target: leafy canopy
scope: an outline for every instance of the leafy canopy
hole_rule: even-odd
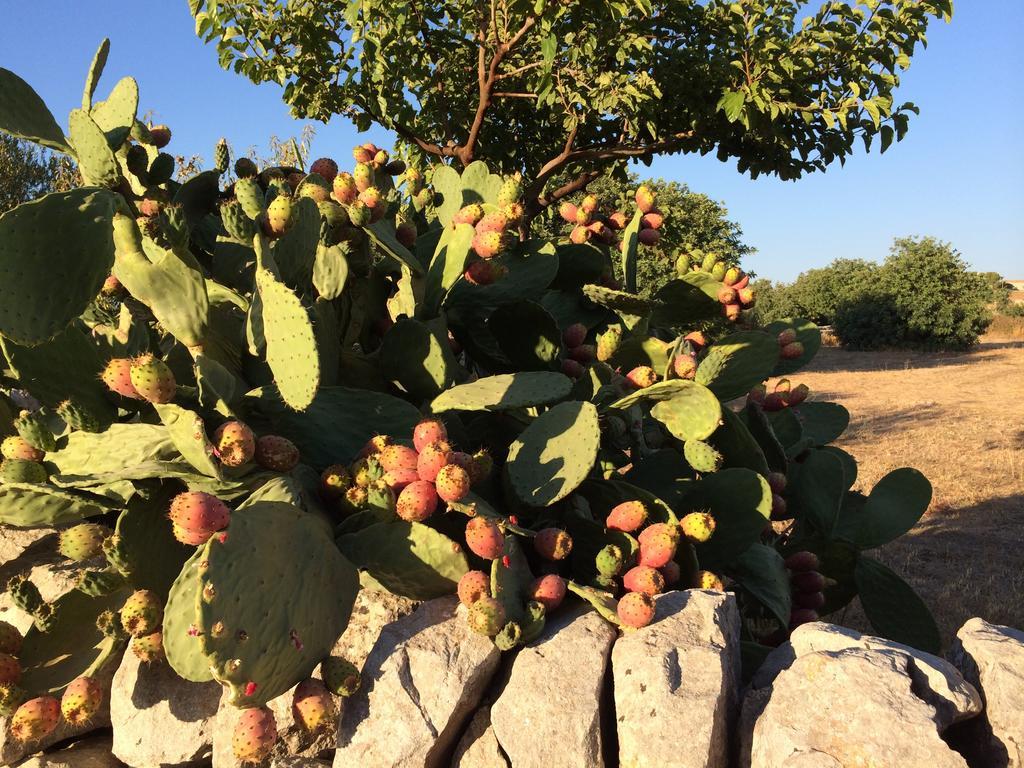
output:
[[[736,159],[739,171],[794,179],[849,156],[859,136],[867,147],[877,135],[882,151],[905,134],[914,104],[895,102],[898,80],[933,18],[951,18],[953,0],[882,0],[830,1],[808,16],[799,0],[587,0],[290,0],[189,0],[198,36],[217,45],[220,63],[258,82],[278,82],[295,115],[323,120],[344,114],[362,130],[377,122],[422,154],[463,163],[484,158],[501,172],[520,171],[535,182],[527,192],[535,210],[583,187],[609,163],[673,152],[716,152],[720,160]],[[545,189],[548,180],[570,171],[574,177],[556,189]]]

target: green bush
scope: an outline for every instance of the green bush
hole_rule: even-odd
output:
[[[878,349],[902,345],[905,338],[905,331],[898,311],[891,298],[883,293],[877,291],[863,294],[855,299],[839,306],[833,322],[833,329],[843,346],[854,349]]]

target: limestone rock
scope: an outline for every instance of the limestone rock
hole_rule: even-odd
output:
[[[773,682],[771,697],[754,727],[750,765],[754,768],[841,768],[848,766],[872,766],[876,768],[903,768],[916,765],[931,768],[966,768],[967,763],[938,736],[934,708],[915,695],[911,676],[913,661],[909,654],[888,650],[849,649],[840,651],[813,652],[800,657]]]
[[[20,764],[18,768],[120,768],[124,765],[112,755],[111,748],[111,741],[109,735],[86,738],[76,742],[69,746],[54,752],[39,754]]]
[[[491,710],[491,720],[498,742],[514,768],[604,768],[600,719],[602,687],[616,629],[588,606],[563,607],[550,618],[541,636],[520,651],[513,664],[509,680]]]
[[[110,700],[113,731],[113,754],[125,763],[136,768],[164,768],[199,765],[209,758],[213,740],[214,722],[222,687],[215,682],[197,683],[184,680],[165,662],[143,663],[128,649],[114,677]]]
[[[620,767],[633,768],[656,765],[666,768],[726,768],[729,758],[728,734],[738,707],[740,666],[739,643],[740,620],[734,596],[719,592],[688,590],[659,595],[656,599],[656,612],[653,624],[622,636],[611,651]],[[680,734],[686,734],[686,749],[678,749]]]
[[[339,728],[339,742],[334,767],[367,766],[434,768],[441,765],[466,720],[476,708],[498,664],[500,654],[489,639],[472,632],[466,624],[465,610],[454,596],[425,602],[415,611],[384,628],[363,666],[361,691],[346,701]]]
[[[972,618],[960,629],[950,655],[969,681],[980,688],[985,704],[984,715],[965,724],[957,737],[958,746],[962,744],[970,757],[976,758],[977,764],[999,768],[1022,768],[1024,764],[1024,632],[1003,626],[991,624],[979,618]]]
[[[509,763],[499,745],[490,721],[490,707],[484,706],[477,711],[462,737],[455,751],[452,762],[452,768],[510,768]]]
[[[361,668],[384,627],[411,613],[418,604],[414,601],[382,591],[364,588],[359,591],[346,629],[333,649],[331,654],[340,655]]]

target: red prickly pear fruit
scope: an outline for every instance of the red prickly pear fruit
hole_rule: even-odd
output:
[[[616,612],[623,625],[633,628],[641,628],[651,623],[655,614],[655,604],[653,598],[645,592],[627,592],[618,602]]]
[[[753,289],[749,287],[745,287],[737,290],[737,299],[744,308],[748,308],[754,306],[756,299],[755,293]]]
[[[816,571],[805,571],[792,573],[791,578],[791,583],[795,591],[809,593],[823,591],[826,585],[824,576],[820,573]]]
[[[793,601],[795,605],[801,608],[816,610],[820,609],[825,603],[825,597],[824,592],[798,592],[793,595]]]
[[[587,327],[581,323],[574,323],[566,328],[563,332],[562,336],[565,346],[570,349],[580,346],[584,343],[587,333]]]
[[[224,466],[235,467],[242,466],[253,459],[255,452],[255,437],[251,429],[241,421],[229,421],[220,425],[215,431],[213,441],[215,454]]]
[[[16,741],[22,743],[39,741],[49,735],[57,726],[60,716],[60,705],[57,699],[51,696],[44,696],[31,699],[20,705],[11,718],[9,727],[11,734]]]
[[[684,536],[693,542],[702,543],[707,542],[715,532],[716,524],[714,517],[710,513],[692,512],[684,516],[680,522],[680,528]]]
[[[727,269],[723,278],[724,285],[732,287],[736,285],[743,276],[743,272],[737,267],[734,266]]]
[[[726,305],[733,304],[737,299],[736,291],[732,288],[727,286],[724,286],[718,290],[717,297],[719,302]]]
[[[654,204],[654,194],[652,190],[645,185],[641,185],[637,190],[635,194],[635,200],[638,208],[643,215],[649,213],[653,210]]]
[[[804,624],[818,621],[819,615],[815,610],[806,608],[798,608],[791,611],[789,626],[790,630],[794,629]]]
[[[161,149],[167,146],[171,139],[171,131],[167,125],[157,125],[148,128],[150,139],[152,143],[157,149]]]
[[[740,318],[742,310],[739,304],[727,304],[723,306],[724,315],[729,321],[734,322]]]
[[[744,273],[742,276],[732,287],[738,291],[739,291],[748,287],[750,282],[750,276]]]
[[[472,465],[466,469],[470,475],[471,483],[475,485],[487,479],[491,475],[494,465],[493,458],[484,448],[472,455]]]
[[[662,233],[656,229],[641,229],[638,234],[638,240],[641,245],[648,246],[656,245],[659,241]]]
[[[258,464],[266,469],[279,472],[289,472],[299,463],[300,457],[299,451],[295,444],[286,438],[275,435],[264,435],[257,439],[255,457]]]
[[[442,467],[449,463],[452,451],[450,445],[442,440],[426,445],[420,452],[417,458],[417,470],[421,479],[430,482],[434,482]]]
[[[504,277],[507,273],[507,268],[488,260],[478,260],[469,264],[463,276],[465,280],[471,284],[481,286],[489,285]]]
[[[352,150],[353,159],[358,163],[367,164],[372,163],[377,152],[376,147],[371,144],[359,145]]]
[[[566,581],[556,574],[548,574],[535,579],[531,584],[528,591],[528,598],[544,605],[547,614],[557,609],[564,599],[567,590]]]
[[[23,641],[23,637],[20,631],[8,622],[0,621],[0,653],[15,655],[19,654]]]
[[[784,491],[787,485],[787,477],[785,473],[777,472],[770,472],[766,478],[770,488],[773,493],[780,494]]]
[[[268,204],[262,220],[263,230],[268,238],[275,239],[285,235],[292,223],[292,199],[285,194],[280,194]]]
[[[131,642],[131,649],[138,659],[144,663],[152,663],[162,661],[166,659],[162,639],[162,631],[158,630],[152,633],[138,637],[133,638]]]
[[[490,637],[497,635],[506,622],[506,613],[502,604],[497,600],[489,596],[482,596],[469,607],[468,618],[468,624],[473,631]]]
[[[648,512],[644,504],[640,501],[626,501],[615,506],[610,512],[606,520],[606,528],[631,533],[640,528],[646,520]]]
[[[0,445],[0,454],[6,459],[11,459],[37,462],[41,462],[45,456],[44,452],[35,448],[25,439],[17,435],[6,437]]]
[[[661,227],[664,221],[664,216],[659,212],[653,210],[642,216],[641,222],[641,226],[647,229],[660,230]]]
[[[626,374],[626,378],[633,384],[633,386],[639,389],[647,388],[657,382],[657,375],[653,368],[646,366],[637,366],[631,370]]]
[[[575,347],[570,350],[570,358],[583,365],[588,364],[596,359],[596,348],[594,345],[582,344]]]
[[[784,408],[786,404],[784,396],[780,393],[774,392],[766,395],[761,403],[763,410],[771,412],[778,411]]]
[[[420,522],[431,516],[437,508],[438,496],[433,484],[421,479],[410,483],[403,488],[399,494],[396,503],[396,513],[400,518],[409,522]]]
[[[477,223],[475,227],[477,233],[490,231],[502,233],[508,226],[508,220],[503,212],[492,212],[484,215]]]
[[[673,538],[666,534],[658,534],[649,537],[640,544],[639,564],[648,566],[652,568],[661,568],[675,557],[677,541]]]
[[[346,697],[353,695],[359,688],[361,683],[359,669],[352,663],[341,656],[330,656],[321,663],[321,673],[324,683],[329,690],[336,695]]]
[[[386,435],[376,435],[368,440],[358,455],[357,459],[364,459],[370,456],[374,456],[382,452],[385,448],[391,444],[391,438]]]
[[[409,485],[420,480],[418,473],[415,469],[399,469],[390,471],[384,473],[381,479],[384,483],[396,493],[400,492]]]
[[[567,358],[560,361],[560,372],[572,379],[579,379],[585,372],[584,366],[575,360]]]
[[[468,522],[465,533],[467,546],[473,553],[484,559],[493,560],[501,556],[504,546],[504,536],[499,527],[494,521],[483,517],[473,517]]]
[[[414,248],[418,233],[415,225],[410,222],[403,222],[396,227],[396,238],[398,242],[408,249]]]
[[[589,241],[592,234],[590,230],[581,225],[576,225],[570,233],[570,241],[575,244],[580,245],[584,244]]]
[[[659,570],[663,577],[666,586],[672,586],[678,583],[681,578],[681,570],[679,564],[673,560],[667,563],[659,569]]]
[[[693,588],[716,591],[725,591],[725,586],[721,578],[712,572],[704,570],[699,570],[696,574],[694,580]]]
[[[654,540],[656,537],[665,536],[669,537],[673,542],[677,542],[680,535],[680,530],[678,526],[665,523],[653,523],[645,528],[637,537],[638,541],[641,545],[650,540]]]
[[[610,229],[618,231],[623,229],[628,225],[628,220],[624,212],[616,211],[607,217],[607,224]]]
[[[703,333],[698,331],[697,331],[686,334],[683,339],[689,342],[699,350],[707,345],[707,340]]]
[[[114,358],[109,360],[101,374],[101,379],[112,392],[133,399],[143,399],[132,384],[130,374],[132,362],[129,358]]]
[[[559,206],[559,213],[561,216],[567,223],[576,224],[578,209],[573,203],[566,201]]]
[[[108,527],[93,523],[83,523],[65,530],[60,533],[58,550],[65,557],[76,562],[83,562],[101,554],[103,542],[113,533]]]
[[[772,505],[770,513],[770,519],[775,521],[791,519],[787,511],[787,503],[783,496],[777,493],[772,493]]]
[[[652,596],[661,592],[665,586],[665,579],[660,571],[649,566],[639,565],[626,572],[623,577],[623,585],[629,592],[642,592]]]
[[[83,725],[91,721],[103,703],[104,693],[100,684],[92,677],[84,676],[75,679],[67,686],[62,696],[60,706],[62,715],[68,723],[78,726]]]
[[[347,172],[341,172],[335,176],[332,183],[332,188],[334,197],[341,205],[348,205],[356,200],[359,191],[351,174]]]
[[[350,473],[345,465],[339,464],[335,464],[327,467],[321,475],[321,492],[327,499],[334,500],[340,498],[348,489],[352,483],[352,478]]]
[[[820,566],[820,562],[818,557],[815,553],[807,551],[799,551],[787,557],[784,562],[786,568],[794,572],[801,572],[816,571]]]
[[[754,387],[748,392],[747,397],[748,401],[762,405],[766,397],[767,390],[765,384],[759,384]]]
[[[199,529],[195,530],[188,529],[181,526],[176,523],[172,523],[172,533],[176,540],[189,546],[199,546],[207,542],[214,532]]]
[[[454,463],[449,463],[441,468],[435,478],[435,483],[437,495],[446,502],[456,502],[461,500],[469,493],[471,486],[471,479],[469,473],[462,467]]]
[[[22,672],[21,666],[18,660],[11,655],[6,653],[0,653],[0,684],[15,684],[20,681]]]
[[[695,356],[684,352],[676,356],[673,361],[673,368],[676,375],[682,379],[691,379],[695,378],[697,367]]]
[[[558,561],[563,560],[571,553],[573,544],[571,536],[563,530],[556,528],[544,528],[537,533],[533,540],[535,551],[542,557],[551,561]]]
[[[453,451],[450,457],[450,463],[460,466],[469,473],[471,481],[473,481],[473,467],[474,459],[470,454],[460,451]]]
[[[460,602],[464,605],[469,606],[482,597],[490,595],[490,577],[485,572],[478,570],[472,570],[465,573],[460,579],[458,583],[457,592]]]
[[[374,176],[372,168],[367,163],[357,163],[353,170],[353,180],[357,190],[360,192],[364,191],[373,185]]]
[[[452,225],[467,224],[474,226],[483,218],[484,214],[483,208],[478,204],[470,204],[457,211],[452,218]]]
[[[314,733],[324,728],[333,721],[335,709],[334,701],[330,692],[322,681],[313,678],[309,678],[299,683],[294,690],[292,706],[293,716],[296,722],[309,733]]]
[[[432,418],[420,421],[414,428],[413,433],[413,443],[417,452],[423,451],[430,444],[446,440],[448,435],[444,423],[438,419]]]
[[[339,168],[336,162],[330,158],[319,158],[312,163],[310,167],[310,173],[320,175],[326,182],[331,183],[338,173]]]
[[[787,328],[778,333],[777,340],[780,347],[784,347],[797,341],[798,336],[796,330],[792,328]]]
[[[380,465],[385,472],[402,469],[416,469],[417,465],[418,457],[417,451],[404,445],[394,444],[386,447],[380,452],[379,457]]]
[[[380,191],[375,186],[371,186],[360,192],[357,199],[364,204],[367,208],[374,209],[380,205],[382,201],[382,197]]]
[[[168,403],[173,400],[177,390],[176,380],[172,371],[163,361],[150,354],[146,354],[132,360],[129,374],[132,386],[141,398],[151,403],[160,404]]]
[[[472,248],[479,257],[486,260],[494,257],[500,253],[505,247],[505,239],[501,232],[493,231],[478,231],[474,236],[472,240]]]
[[[272,711],[264,706],[242,710],[232,735],[232,750],[235,757],[242,762],[255,763],[261,762],[269,756],[278,736],[276,724]]]
[[[138,637],[151,634],[160,627],[163,611],[158,596],[150,590],[138,590],[127,599],[120,612],[121,623],[126,632],[134,637]]]
[[[795,387],[793,387],[785,398],[787,405],[792,406],[798,405],[806,400],[809,393],[809,388],[804,384],[800,384]]]
[[[169,517],[173,523],[185,531],[206,533],[206,537],[228,526],[230,519],[230,509],[221,500],[209,493],[198,491],[186,491],[175,496],[170,505]]]

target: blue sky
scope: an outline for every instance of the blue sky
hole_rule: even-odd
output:
[[[904,141],[883,155],[859,153],[845,164],[793,183],[764,178],[752,181],[712,157],[676,156],[659,158],[647,173],[682,181],[724,203],[758,252],[746,265],[764,277],[784,280],[839,257],[883,259],[894,237],[929,234],[952,242],[975,268],[1024,279],[1024,100],[1020,99],[1019,74],[1024,68],[1024,47],[1018,38],[1024,25],[1024,3],[1019,0],[958,0],[952,24],[933,24],[927,49],[917,53],[897,98],[915,101],[923,110]],[[217,67],[215,51],[197,40],[185,0],[166,0],[129,5],[111,0],[46,0],[40,3],[6,3],[0,34],[0,66],[14,70],[36,88],[63,125],[68,111],[80,103],[82,82],[94,50],[104,36],[110,36],[113,46],[99,93],[105,93],[122,75],[135,75],[142,93],[141,111],[151,110],[174,131],[173,150],[210,155],[216,139],[226,135],[235,147],[265,146],[268,135],[291,136],[302,126],[291,119],[275,85],[256,86]],[[318,124],[313,156],[331,155],[345,162],[359,134],[340,117],[327,126]],[[386,145],[391,141],[385,132],[369,132],[368,139]]]

